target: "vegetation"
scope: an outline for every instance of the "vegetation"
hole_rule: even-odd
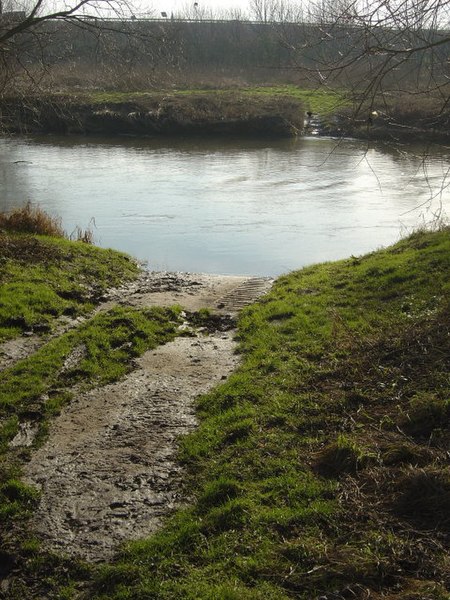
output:
[[[64,237],[65,235],[61,225],[60,219],[54,217],[43,211],[38,207],[34,207],[29,201],[24,207],[16,209],[8,213],[4,212],[0,213],[0,230],[11,231],[17,233],[22,233],[37,234],[58,237]]]
[[[105,293],[106,289],[135,278],[138,272],[138,265],[129,257],[116,251],[100,249],[88,244],[74,243],[64,238],[64,233],[59,222],[39,209],[28,205],[9,214],[0,213],[0,341],[14,337],[23,332],[48,333],[55,324],[56,318],[63,316],[71,318],[88,313]],[[85,240],[88,234],[82,233],[81,238]]]
[[[16,0],[7,0],[4,5],[0,33],[0,99],[10,96],[23,100],[22,115],[33,109],[27,99],[38,92],[58,91],[76,93],[81,89],[104,92],[201,87],[220,88],[291,84],[301,88],[343,92],[353,102],[347,118],[334,133],[365,135],[361,128],[375,111],[381,118],[370,136],[399,138],[427,131],[429,139],[446,140],[449,121],[448,95],[449,13],[447,0],[430,3],[414,0],[387,8],[382,1],[351,4],[330,0],[313,1],[249,0],[247,9],[214,12],[195,4],[165,18],[152,18],[150,11],[143,16],[132,12],[132,7],[120,0],[70,2],[60,11],[44,0],[31,2],[26,9]],[[11,129],[12,104],[2,106],[2,127]],[[48,111],[47,116],[58,123],[61,116]]]
[[[441,109],[442,95],[436,94],[413,97],[407,92],[365,98],[358,93],[338,86],[334,89],[306,87],[291,84],[279,85],[226,85],[222,83],[213,88],[211,84],[197,87],[185,86],[153,88],[141,87],[138,91],[67,89],[63,92],[45,92],[38,94],[29,94],[24,100],[14,96],[5,96],[0,102],[6,116],[3,120],[3,128],[11,132],[28,132],[41,133],[172,136],[195,135],[254,137],[290,137],[303,130],[305,113],[310,112],[320,117],[319,131],[324,134],[380,139],[405,139],[417,142],[425,139],[441,142],[448,140],[449,112]],[[92,233],[77,230],[77,238],[92,242]]]
[[[446,452],[449,441],[449,306],[450,238],[448,229],[435,233],[418,233],[392,247],[358,258],[311,267],[279,279],[269,295],[243,312],[238,328],[244,364],[225,384],[200,399],[198,409],[201,422],[198,431],[183,440],[182,457],[190,472],[190,490],[197,498],[191,507],[177,514],[157,536],[127,545],[115,564],[102,568],[95,585],[97,599],[152,598],[269,598],[366,597],[418,600],[448,598],[450,580],[445,542],[449,529],[450,474]]]
[[[175,514],[157,535],[125,545],[111,564],[90,566],[45,552],[26,531],[26,516],[38,502],[37,492],[20,482],[20,462],[32,449],[7,448],[23,422],[32,419],[40,425],[34,444],[42,443],[48,421],[70,397],[72,386],[88,387],[118,379],[130,366],[131,358],[175,335],[178,310],[139,311],[121,308],[101,313],[60,337],[51,340],[35,353],[2,373],[0,385],[1,442],[4,459],[0,474],[0,514],[11,530],[3,536],[1,554],[6,570],[13,560],[22,573],[9,590],[9,599],[22,597],[120,599],[259,599],[368,598],[398,600],[447,600],[450,591],[448,546],[450,478],[447,449],[450,441],[449,363],[450,230],[419,232],[389,248],[347,260],[313,266],[280,278],[269,294],[240,314],[238,332],[243,364],[224,384],[198,400],[199,429],[181,441],[180,457],[187,469],[186,493],[193,499],[189,506]],[[93,249],[86,245],[52,239],[65,247]],[[206,310],[195,316],[202,323],[214,317]],[[39,243],[50,244],[49,238],[36,237]]]
[[[168,90],[131,92],[103,91],[34,95],[22,100],[12,97],[3,100],[3,109],[8,111],[9,121],[3,124],[9,131],[18,132],[28,131],[35,132],[82,133],[153,135],[216,135],[290,137],[303,129],[304,115],[302,97],[287,90],[284,95],[279,88],[272,92],[270,88],[263,93],[257,90]],[[317,98],[328,98],[326,94],[317,93]]]
[[[64,404],[71,400],[75,389],[79,391],[116,381],[133,368],[133,359],[145,351],[168,341],[176,335],[180,311],[176,308],[171,309],[153,308],[141,311],[123,307],[117,307],[73,323],[65,334],[42,339],[41,347],[29,356],[0,372],[0,518],[2,524],[0,538],[0,575],[8,572],[16,561],[30,561],[30,570],[52,570],[54,579],[58,570],[58,589],[62,579],[74,570],[79,573],[80,565],[70,565],[58,557],[40,553],[39,541],[29,537],[25,524],[27,517],[39,501],[39,492],[21,481],[21,464],[46,437],[49,420],[59,413]],[[59,223],[39,210],[28,207],[0,217],[2,226],[0,258],[2,291],[1,296],[2,339],[9,339],[29,330],[45,334],[61,322],[60,315],[71,317],[91,311],[107,288],[136,277],[138,270],[134,260],[117,252],[100,250],[89,245],[64,239]],[[31,433],[28,444],[16,445],[12,442],[16,436]],[[52,236],[33,235],[25,232],[43,232]]]
[[[107,103],[121,103],[133,101],[145,101],[153,97],[161,101],[168,93],[174,96],[203,97],[208,96],[219,101],[231,103],[234,99],[235,104],[246,102],[248,110],[253,108],[247,104],[250,98],[255,104],[255,109],[265,99],[282,101],[286,99],[297,100],[307,109],[315,113],[328,114],[346,104],[345,95],[336,91],[301,88],[293,85],[266,85],[264,86],[242,86],[235,88],[218,87],[213,89],[207,87],[203,88],[177,88],[170,90],[130,92],[110,91],[97,91],[85,92],[80,95],[87,100],[98,104]]]

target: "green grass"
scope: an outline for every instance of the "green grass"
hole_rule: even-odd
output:
[[[133,101],[139,103],[157,99],[161,99],[169,94],[174,96],[189,97],[206,96],[231,99],[243,97],[252,99],[256,102],[281,98],[300,101],[306,111],[310,111],[324,115],[328,115],[345,106],[350,106],[349,102],[341,92],[332,90],[299,88],[293,85],[284,85],[282,86],[269,86],[234,88],[208,89],[185,89],[133,92],[91,92],[85,96],[89,101],[97,104],[108,103],[120,103]]]
[[[186,492],[192,500],[189,506],[176,512],[154,536],[126,544],[112,563],[89,567],[37,552],[35,541],[22,541],[33,555],[23,568],[24,581],[40,582],[34,597],[76,597],[80,581],[86,596],[96,600],[262,600],[313,599],[324,596],[387,598],[391,600],[444,600],[450,596],[449,563],[444,541],[449,532],[450,471],[448,463],[449,428],[450,232],[447,228],[435,233],[419,232],[389,248],[360,257],[310,267],[280,278],[269,294],[242,312],[238,329],[242,366],[222,385],[198,400],[199,428],[181,441],[180,457],[187,469]],[[172,337],[178,311],[144,313],[119,309],[97,316],[81,328],[45,345],[37,354],[6,372],[2,387],[4,439],[14,436],[20,420],[32,410],[57,411],[59,403],[39,405],[39,398],[69,384],[84,382],[88,386],[118,378],[134,355],[158,340]],[[17,517],[31,510],[36,499],[31,490],[17,488],[18,473],[12,468],[4,475],[3,509]],[[61,368],[73,349],[81,349],[82,359],[71,369]],[[26,597],[27,588],[20,588],[12,598]],[[14,495],[24,500],[15,506]]]
[[[105,250],[86,244],[72,242],[62,238],[35,236],[3,232],[0,237],[0,341],[15,337],[25,331],[44,333],[50,331],[56,318],[65,315],[72,317],[89,312],[97,303],[107,289],[137,277],[138,267],[130,257],[112,250]]]
[[[109,91],[95,91],[83,92],[80,97],[89,101],[95,104],[112,103],[119,103],[133,101],[145,101],[146,99],[161,98],[167,94],[167,91],[161,90],[162,91],[154,90],[149,91],[133,92]]]
[[[254,599],[316,598],[333,590],[360,598],[362,590],[394,599],[423,600],[448,598],[448,559],[441,540],[448,530],[449,471],[446,450],[448,444],[450,235],[448,229],[435,233],[418,233],[392,247],[358,258],[315,266],[280,278],[268,296],[243,311],[238,326],[243,365],[225,384],[198,401],[200,427],[182,441],[182,458],[189,471],[188,491],[196,497],[191,507],[176,514],[161,531],[149,539],[128,544],[114,564],[101,568],[91,595],[97,599]]]
[[[69,389],[76,384],[84,389],[117,381],[132,368],[132,359],[146,351],[170,340],[175,336],[179,309],[150,308],[142,311],[129,308],[118,307],[106,312],[100,313],[77,328],[47,343],[32,355],[0,373],[0,418],[4,419],[1,438],[4,443],[16,434],[19,421],[31,418],[35,422],[44,421],[46,417],[55,413],[65,401],[70,399]],[[77,351],[76,358],[71,361],[72,353]]]
[[[337,90],[323,89],[303,89],[293,85],[286,85],[284,86],[273,86],[249,88],[248,90],[244,90],[245,93],[251,95],[263,95],[287,97],[301,101],[305,110],[320,114],[322,116],[326,116],[342,108],[350,105],[344,94]]]

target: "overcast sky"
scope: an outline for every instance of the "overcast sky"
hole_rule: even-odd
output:
[[[139,4],[142,6],[148,5],[147,6],[154,9],[158,17],[161,12],[166,12],[169,17],[171,13],[188,12],[194,11],[194,2],[197,2],[198,6],[195,10],[202,11],[207,11],[211,10],[217,13],[234,9],[240,9],[247,12],[248,6],[248,0],[193,0],[192,2],[188,0],[146,0],[140,0]]]

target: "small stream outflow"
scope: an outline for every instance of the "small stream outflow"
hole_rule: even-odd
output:
[[[251,278],[241,284],[236,288],[222,298],[216,305],[217,308],[223,311],[230,312],[236,312],[254,301],[268,291],[271,287],[273,283],[273,279],[267,278]]]

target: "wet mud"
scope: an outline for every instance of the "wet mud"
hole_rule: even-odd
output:
[[[186,502],[182,492],[183,470],[177,459],[178,439],[196,427],[195,399],[228,377],[239,362],[232,326],[234,318],[243,305],[254,300],[271,286],[270,280],[244,277],[228,277],[190,274],[144,273],[139,281],[110,293],[99,309],[105,310],[119,303],[135,306],[168,305],[179,304],[189,312],[205,307],[213,309],[218,317],[215,324],[226,323],[225,327],[215,326],[199,328],[193,337],[179,337],[167,344],[145,354],[136,361],[135,369],[119,382],[77,395],[52,424],[47,442],[34,453],[25,467],[25,480],[41,489],[41,502],[32,520],[32,527],[48,548],[91,561],[110,559],[123,542],[148,536],[160,526],[163,519],[175,508]]]

